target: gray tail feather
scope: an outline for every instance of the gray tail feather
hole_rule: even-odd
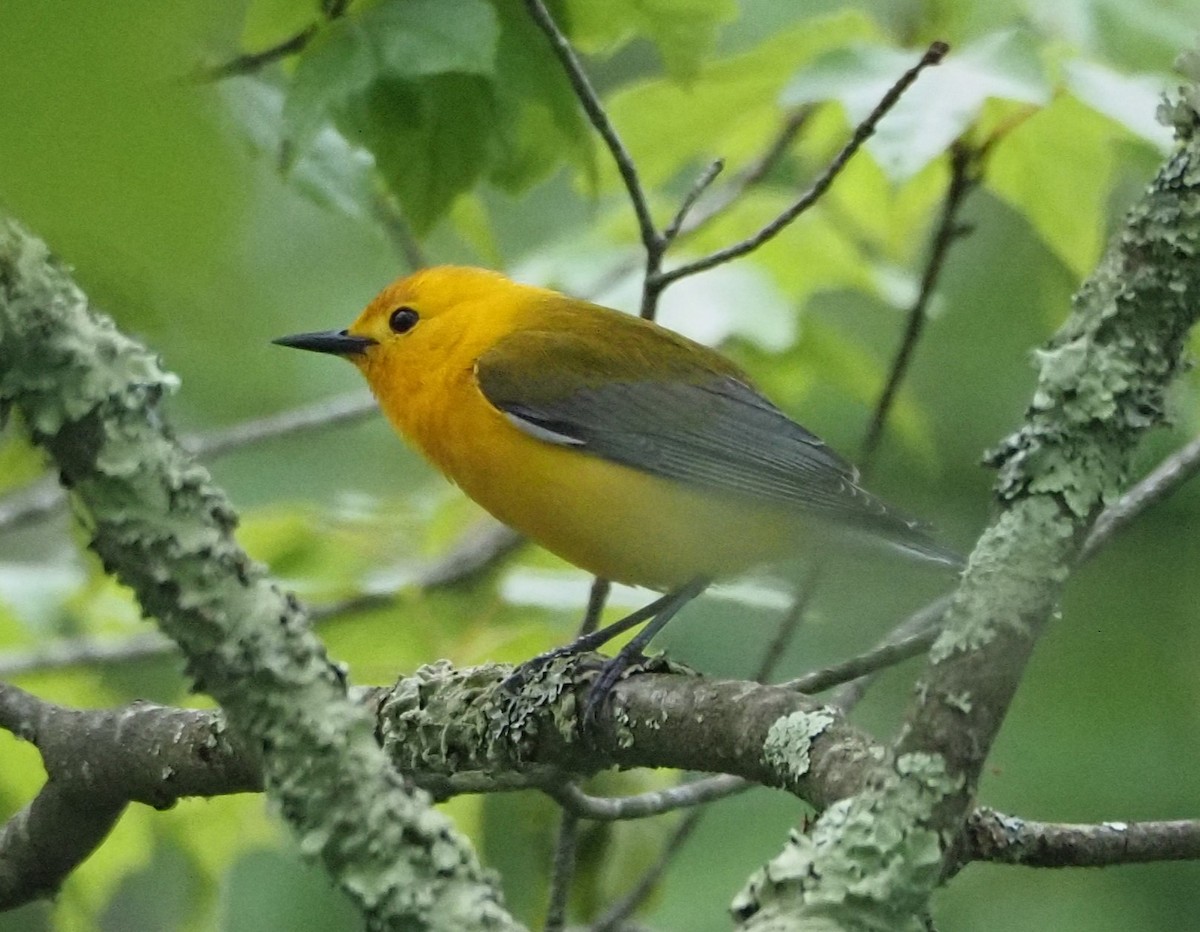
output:
[[[937,542],[928,524],[903,514],[864,490],[859,489],[863,497],[861,504],[865,506],[858,515],[859,520],[855,522],[864,534],[885,545],[911,556],[957,569],[962,569],[966,562],[961,554]]]

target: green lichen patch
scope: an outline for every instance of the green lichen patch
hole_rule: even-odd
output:
[[[797,711],[778,719],[769,729],[763,747],[763,759],[770,768],[783,776],[789,786],[806,777],[810,767],[812,744],[835,720],[835,714],[825,708],[812,711]]]

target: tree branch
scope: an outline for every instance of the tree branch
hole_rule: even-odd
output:
[[[1167,498],[1200,471],[1200,437],[1196,437],[1180,449],[1166,458],[1151,472],[1102,513],[1095,523],[1080,556],[1081,560],[1089,559],[1115,536],[1150,508]]]
[[[153,356],[88,307],[86,298],[49,256],[44,245],[10,222],[0,225],[0,402],[18,408],[34,442],[51,452],[87,520],[94,549],[106,568],[134,590],[144,608],[183,649],[198,686],[215,697],[238,730],[264,749],[265,784],[306,851],[319,854],[328,872],[357,904],[372,929],[437,929],[516,928],[467,843],[421,794],[394,774],[375,742],[369,717],[347,699],[344,672],[327,658],[294,597],[285,595],[237,546],[231,534],[237,518],[222,494],[171,439],[158,404],[177,384]]]
[[[1181,368],[1187,336],[1200,311],[1200,139],[1192,132],[1197,115],[1188,111],[1181,148],[1165,165],[1110,245],[1097,270],[1076,295],[1072,315],[1039,356],[1042,372],[1023,427],[990,456],[1000,471],[997,490],[1001,513],[979,540],[891,755],[866,778],[869,790],[839,802],[754,878],[738,899],[736,910],[748,929],[778,928],[783,916],[793,927],[818,913],[827,928],[858,928],[872,924],[897,929],[918,929],[931,891],[957,859],[956,851],[978,777],[1038,637],[1056,607],[1061,588],[1104,504],[1122,485],[1136,441],[1163,418],[1165,391]],[[863,864],[894,866],[884,874]]]
[[[642,243],[649,255],[661,255],[662,246],[635,163],[612,123],[568,39],[555,22],[542,0],[525,0],[527,9],[531,17],[547,38],[555,55],[559,60],[588,119],[601,137],[613,158],[626,189],[637,220]]]
[[[55,892],[69,873],[101,843],[129,802],[140,802],[163,809],[180,796],[208,796],[261,789],[261,761],[250,745],[234,738],[215,713],[161,707],[151,703],[138,703],[116,710],[71,710],[42,700],[11,685],[0,683],[0,726],[36,745],[49,778],[36,799],[0,829],[0,911]]]
[[[398,769],[442,799],[457,793],[540,788],[558,800],[573,817],[603,820],[643,818],[730,795],[757,783],[784,788],[823,809],[864,788],[883,749],[847,725],[835,711],[782,688],[647,672],[620,682],[595,744],[580,742],[575,718],[592,663],[586,658],[566,661],[545,679],[511,693],[504,684],[512,668],[501,664],[457,671],[444,662],[426,667],[392,687],[359,691],[358,702],[371,712]],[[47,703],[13,687],[0,685],[0,725],[36,744],[50,777],[38,799],[0,831],[0,908],[52,890],[64,875],[94,848],[128,801],[166,808],[183,796],[208,796],[261,789],[261,755],[214,711],[177,709],[141,703],[113,710],[69,710]],[[974,859],[1044,866],[1085,866],[1200,857],[1198,822],[1108,823],[1098,826],[1068,826],[1020,820],[981,810],[972,816],[955,867]],[[613,765],[690,768],[716,748],[726,773],[662,791],[618,799],[591,798],[567,782]],[[83,810],[85,830],[67,837],[61,833]],[[686,835],[695,822],[687,818],[675,831]]]
[[[946,191],[939,220],[933,235],[917,297],[909,310],[904,334],[888,373],[888,377],[877,401],[862,444],[862,454],[858,464],[865,475],[869,473],[879,446],[885,424],[908,369],[928,316],[928,307],[952,245],[964,232],[958,221],[958,216],[967,197],[979,182],[978,167],[979,153],[960,142],[950,150],[950,181]]]
[[[1046,823],[1005,815],[988,808],[978,808],[968,819],[963,841],[965,857],[971,860],[1037,867],[1095,867],[1167,861],[1200,859],[1200,820],[1125,822],[1121,821],[1092,824]]]
[[[799,197],[790,207],[750,237],[701,258],[660,273],[655,283],[658,291],[678,280],[730,261],[753,251],[774,237],[814,204],[828,189],[852,157],[873,134],[879,122],[894,105],[923,70],[940,62],[949,49],[943,42],[934,42],[916,65],[911,68],[891,87],[868,117],[857,126],[852,137],[806,192]]]
[[[651,672],[618,683],[596,743],[580,741],[576,717],[595,666],[594,657],[566,659],[515,694],[504,684],[512,669],[504,664],[457,671],[442,663],[423,668],[389,689],[361,690],[356,703],[370,713],[397,770],[442,799],[458,793],[540,788],[567,803],[568,810],[588,818],[633,818],[738,790],[751,780],[789,789],[823,805],[856,786],[862,761],[879,750],[819,703],[780,688]],[[169,708],[143,702],[112,710],[70,710],[43,701],[15,687],[0,684],[0,726],[35,744],[50,777],[37,799],[0,831],[0,909],[52,892],[71,870],[99,844],[128,802],[166,808],[184,796],[210,796],[261,789],[263,760],[256,743],[228,724],[220,712]],[[678,768],[719,765],[736,774],[666,791],[655,798],[601,801],[564,787],[565,780],[589,775],[613,765]],[[799,767],[796,755],[802,747],[807,764]],[[661,661],[650,661],[650,670],[666,667]],[[66,831],[78,818],[81,830]]]

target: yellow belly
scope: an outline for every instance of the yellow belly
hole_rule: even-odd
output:
[[[397,423],[441,470],[489,512],[562,558],[598,576],[630,584],[668,590],[697,577],[724,578],[791,553],[797,548],[796,516],[787,510],[716,494],[603,460],[572,448],[535,439],[519,430],[480,397],[479,402],[454,406],[454,416],[433,421]]]

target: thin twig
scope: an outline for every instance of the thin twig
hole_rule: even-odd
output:
[[[27,674],[91,664],[108,664],[125,663],[170,654],[176,651],[175,644],[156,631],[140,633],[117,641],[98,640],[92,637],[80,637],[48,642],[26,651],[11,651],[0,655],[0,678],[8,679]]]
[[[569,41],[551,15],[542,0],[526,0],[526,6],[533,20],[547,37],[554,53],[559,60],[586,115],[609,149],[624,183],[637,219],[640,235],[647,252],[661,252],[661,239],[656,229],[636,166],[611,121]]]
[[[709,188],[723,170],[725,166],[724,159],[718,158],[709,165],[704,172],[700,174],[684,197],[673,219],[662,232],[661,237],[664,247],[669,246],[678,235],[693,208],[699,199]]]
[[[590,587],[588,601],[584,616],[578,629],[577,636],[583,636],[596,630],[611,591],[611,581],[595,576]]]
[[[818,557],[811,565],[788,609],[781,618],[773,638],[763,654],[754,678],[758,682],[767,682],[790,646],[815,597],[827,564],[827,559]]]
[[[695,810],[676,826],[667,840],[659,858],[641,877],[633,889],[609,908],[591,927],[591,932],[616,932],[647,898],[657,885],[666,869],[698,825],[697,815],[705,810]]]
[[[200,458],[221,456],[266,441],[306,431],[358,421],[378,413],[378,406],[368,392],[354,392],[294,408],[279,413],[252,419],[226,427],[183,438],[182,444],[189,453]]]
[[[313,22],[294,35],[270,47],[256,52],[242,53],[219,65],[199,69],[195,76],[195,80],[205,83],[257,72],[267,66],[303,50],[316,35],[320,24]]]
[[[0,500],[0,533],[28,525],[48,517],[62,509],[66,502],[66,497],[56,476],[46,475],[27,486],[9,494]]]
[[[950,179],[943,202],[941,215],[934,234],[922,277],[918,294],[909,311],[905,331],[876,405],[863,442],[859,466],[865,476],[869,472],[879,447],[885,424],[908,368],[928,317],[928,307],[953,243],[964,231],[957,218],[967,196],[979,181],[977,151],[960,142],[952,148],[950,162]]]
[[[587,794],[573,782],[546,790],[565,810],[578,817],[596,821],[616,821],[646,818],[698,805],[738,793],[755,785],[741,778],[725,774],[696,780],[659,790],[622,797],[598,797]]]
[[[399,204],[391,193],[377,186],[372,201],[373,212],[391,243],[411,272],[426,267],[430,264],[421,244],[414,234],[410,225]]]
[[[952,594],[945,594],[932,601],[909,616],[896,626],[874,647],[862,654],[823,668],[811,671],[781,685],[808,694],[820,693],[836,685],[860,681],[868,675],[896,664],[924,652],[932,644],[940,630],[940,622],[951,602]],[[832,703],[845,711],[845,698],[839,695]]]
[[[815,670],[783,685],[807,693],[818,693],[840,682],[846,685],[832,698],[831,704],[846,712],[862,698],[872,674],[923,652],[931,646],[940,630],[940,620],[949,606],[951,595],[945,595],[931,602],[898,625],[873,650],[820,670]],[[1140,515],[1169,496],[1200,471],[1200,436],[1168,457],[1101,514],[1093,526],[1079,556],[1080,563],[1090,560]]]
[[[544,927],[544,932],[562,932],[566,924],[566,917],[572,881],[575,873],[578,837],[579,817],[572,812],[564,810],[561,814],[552,865],[549,899]]]
[[[1101,514],[1094,525],[1082,551],[1080,560],[1088,560],[1116,534],[1124,529],[1148,509],[1166,498],[1200,471],[1200,436],[1166,458],[1154,469]]]
[[[955,145],[951,160],[951,175],[938,225],[934,233],[922,276],[920,290],[910,310],[901,344],[890,366],[884,387],[876,403],[862,444],[860,467],[865,476],[869,471],[899,388],[907,374],[913,354],[922,334],[929,304],[952,245],[962,231],[956,218],[967,195],[977,182],[977,153],[963,145]],[[903,644],[888,642],[868,654],[801,679],[802,683],[823,684],[821,690],[880,668],[871,664],[887,666],[913,655],[904,652],[910,650],[918,653],[926,647],[925,638],[931,643],[933,634],[915,636],[901,635]],[[780,626],[768,657],[782,654],[811,599],[824,563],[816,562],[792,608]],[[793,687],[807,692],[818,691],[813,684]],[[868,664],[851,677],[845,674],[864,662]],[[896,631],[912,631],[905,624]],[[933,623],[942,617],[940,611]]]
[[[322,24],[319,20],[307,26],[294,35],[266,49],[256,52],[239,54],[226,63],[197,71],[196,80],[206,82],[253,73],[273,63],[300,52],[314,39]],[[318,5],[323,21],[330,22],[344,15],[352,0],[323,0]]]
[[[564,805],[561,812],[552,867],[552,879],[545,926],[546,932],[559,932],[565,925],[565,915],[576,864],[579,814]],[[577,632],[577,637],[596,631],[611,589],[611,583],[604,578],[595,577],[590,588],[587,606]],[[560,789],[565,796],[576,794],[588,798],[574,783],[567,783]]]
[[[750,237],[696,260],[660,273],[656,283],[660,289],[682,278],[693,275],[752,252],[778,234],[821,197],[857,151],[874,132],[880,120],[893,106],[923,70],[940,62],[949,49],[945,43],[935,42],[929,48],[918,63],[903,74],[884,96],[876,107],[856,129],[852,137],[807,191],[787,209]]]
[[[731,182],[714,191],[712,197],[706,200],[702,209],[692,211],[682,225],[677,237],[689,236],[723,214],[751,189],[761,183],[783,159],[816,109],[815,105],[805,104],[789,113],[777,133],[760,157],[736,175]]]
[[[354,392],[210,431],[181,438],[181,445],[192,454],[202,458],[216,458],[258,443],[301,432],[352,422],[377,413],[377,406],[368,392]],[[0,533],[33,523],[57,512],[65,506],[68,497],[54,477],[48,476],[0,500]]]

